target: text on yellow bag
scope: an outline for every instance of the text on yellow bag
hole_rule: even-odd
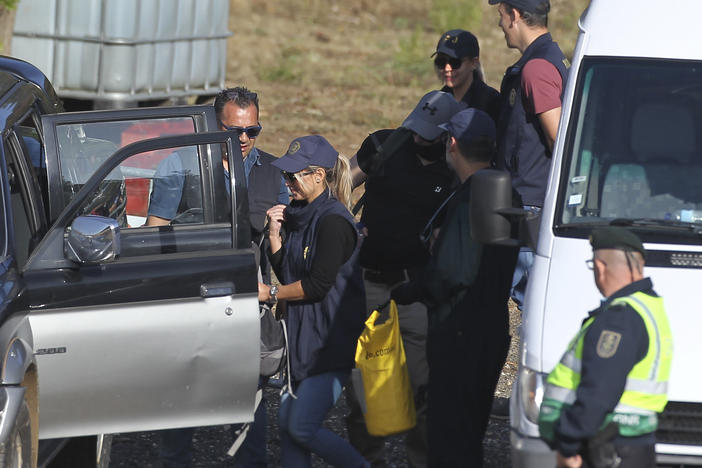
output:
[[[390,300],[389,309],[389,318],[384,323],[376,325],[380,312],[375,310],[365,323],[365,328],[359,338],[355,357],[356,367],[360,370],[364,389],[366,410],[364,417],[369,435],[385,436],[409,430],[416,425],[415,407],[399,325],[397,304]]]

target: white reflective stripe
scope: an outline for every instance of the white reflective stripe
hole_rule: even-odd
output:
[[[658,382],[628,378],[626,382],[625,391],[634,391],[651,395],[667,395],[668,383],[666,382]]]
[[[574,372],[580,374],[582,365],[581,359],[577,358],[573,350],[568,350],[563,356],[560,363]]]
[[[661,346],[660,337],[660,333],[655,318],[649,308],[639,299],[632,295],[627,297],[631,299],[635,302],[642,307],[643,311],[645,312],[652,324],[652,326],[655,332],[655,336],[656,350],[651,372],[649,376],[649,380],[653,381],[657,380],[658,369],[660,361]]]
[[[628,405],[620,403],[618,403],[614,410],[615,413],[626,413],[642,415],[649,416],[653,416],[658,414],[655,411],[649,410]]]
[[[577,391],[554,385],[547,385],[544,394],[544,398],[546,398],[561,402],[567,404],[573,404],[576,399],[576,392]]]

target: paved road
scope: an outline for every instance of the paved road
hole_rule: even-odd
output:
[[[158,462],[158,436],[154,432],[116,435],[113,442],[110,468],[156,468],[160,466]],[[194,447],[195,451],[194,467],[203,468],[215,468],[234,467],[233,461],[225,455],[231,443],[228,426],[215,426],[207,428],[201,428],[196,431]],[[504,468],[509,466],[509,430],[507,421],[492,420],[485,441],[485,468]],[[269,421],[269,463],[271,467],[279,466],[279,445],[277,435],[277,426],[275,426],[277,406],[277,390],[271,389],[265,393],[271,403],[268,407]],[[394,436],[386,444],[387,460],[390,466],[402,468],[407,466],[404,453],[402,436]],[[345,434],[344,416],[348,410],[343,397],[331,413],[326,423],[331,429],[341,434]],[[318,459],[314,459],[314,467],[328,466]]]
[[[116,435],[113,441],[111,468],[160,468],[158,460],[158,436],[153,432]],[[194,468],[217,468],[234,467],[233,460],[225,455],[232,443],[228,426],[216,426],[197,429],[194,439]],[[510,466],[509,427],[508,421],[493,419],[490,423],[484,442],[485,454],[485,468],[506,468]],[[277,389],[268,389],[265,394],[269,402],[268,409],[269,428],[268,437],[269,466],[274,467],[279,466],[279,442],[277,436],[277,418],[278,398]],[[513,340],[496,392],[498,396],[509,397],[518,367],[518,338]],[[390,466],[400,468],[407,467],[401,435],[389,439],[386,445],[386,456]],[[349,411],[342,396],[336,407],[332,411],[326,425],[336,432],[345,435],[344,415]],[[517,338],[521,315],[514,304],[510,302],[510,334]],[[322,467],[326,466],[321,460],[315,459],[315,467]]]

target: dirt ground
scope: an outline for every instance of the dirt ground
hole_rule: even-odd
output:
[[[262,132],[257,145],[276,155],[282,155],[293,138],[307,134],[323,134],[342,154],[353,155],[365,137],[374,130],[398,126],[425,92],[440,87],[430,57],[442,32],[454,28],[470,29],[478,36],[481,47],[481,60],[488,83],[498,89],[504,69],[518,58],[518,51],[507,49],[502,32],[497,25],[497,10],[485,0],[282,0],[230,0],[230,30],[233,34],[228,43],[227,85],[244,85],[260,94]],[[553,35],[568,56],[572,53],[577,33],[577,20],[589,0],[551,0],[550,26]]]

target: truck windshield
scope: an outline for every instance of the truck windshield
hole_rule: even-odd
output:
[[[702,144],[696,138],[702,133],[702,62],[653,60],[591,57],[582,61],[564,155],[564,161],[555,226],[560,232],[581,231],[587,226],[614,222],[634,226],[643,231],[677,230],[698,237],[702,229]]]

